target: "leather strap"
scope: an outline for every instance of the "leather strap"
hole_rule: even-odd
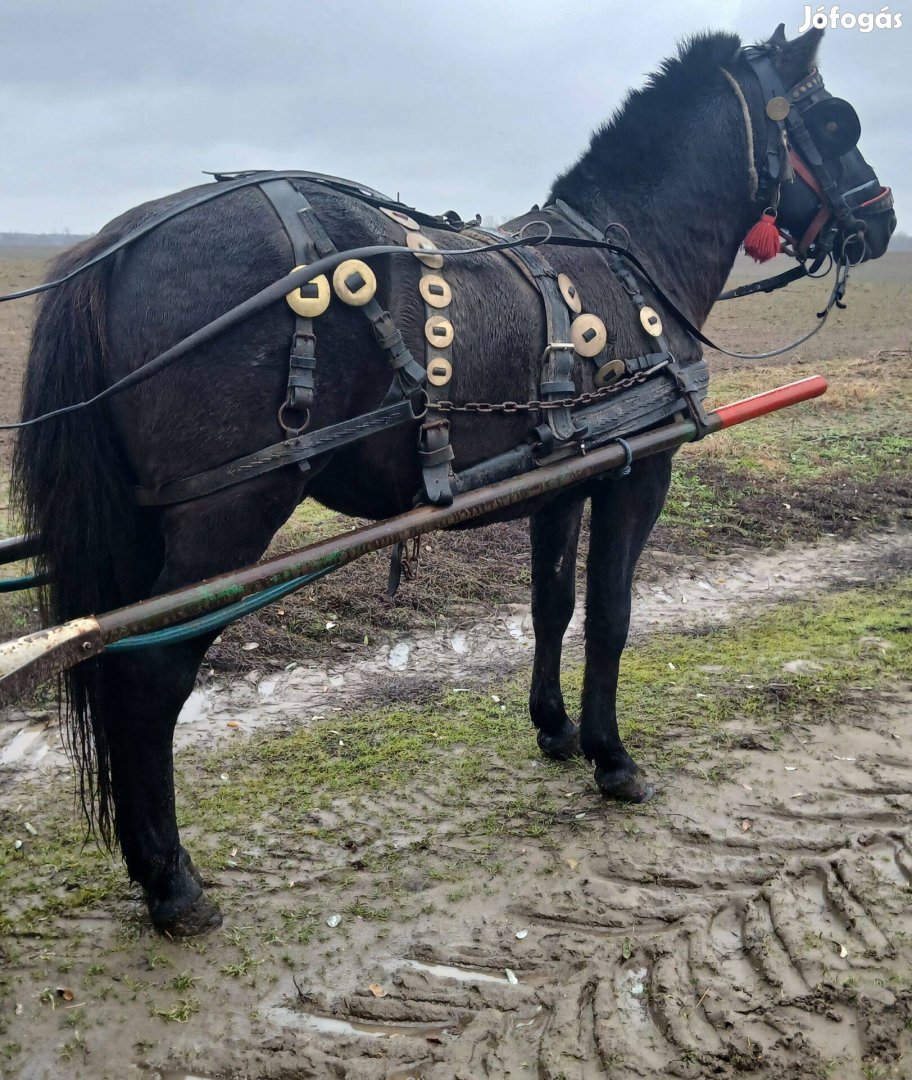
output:
[[[703,408],[698,386],[694,384],[689,374],[689,369],[682,366],[671,351],[669,343],[663,331],[655,336],[649,335],[669,361],[664,370],[674,379],[683,398],[700,437],[707,432],[707,417]],[[630,298],[642,323],[642,313],[647,306],[639,284],[630,267],[623,262],[619,253],[614,250],[605,250],[604,255],[609,267]],[[602,238],[589,222],[561,200],[557,200],[555,206],[569,220],[588,234]]]
[[[277,179],[259,185],[282,224],[292,245],[294,265],[307,265],[317,260],[319,253],[302,211],[312,209],[307,201],[287,179]],[[295,323],[291,350],[285,408],[303,412],[306,417],[313,403],[316,360],[316,337],[313,330],[313,319],[295,313]]]
[[[134,499],[140,506],[165,506],[196,499],[290,464],[296,463],[304,469],[309,468],[308,460],[319,455],[405,423],[414,422],[415,418],[410,401],[403,400],[368,413],[306,434],[296,436],[215,468],[153,488],[138,487],[134,489]]]
[[[422,471],[422,480],[425,498],[433,505],[448,505],[452,503],[453,497],[450,480],[450,464],[454,458],[454,453],[449,441],[449,423],[445,420],[431,420],[424,423],[420,431],[418,456]]]
[[[511,260],[520,265],[527,277],[536,287],[542,300],[546,321],[546,341],[540,387],[542,401],[550,401],[575,396],[576,388],[573,378],[574,350],[570,340],[570,314],[558,287],[554,270],[538,250],[529,247],[512,249],[508,254]],[[565,442],[578,438],[582,432],[575,425],[569,408],[547,410],[547,423],[556,439]],[[502,239],[507,235],[500,230],[473,226],[464,232],[475,236],[483,242]]]
[[[170,220],[198,206],[237,190],[258,185],[273,179],[299,180],[323,186],[366,202],[373,206],[397,209],[415,218],[420,222],[441,230],[457,232],[464,226],[458,215],[451,211],[441,215],[429,215],[369,187],[332,175],[299,170],[279,172],[265,170],[234,173],[209,173],[218,181],[162,210],[87,261],[60,278],[8,294],[0,295],[0,302],[21,298],[43,292],[63,284],[117,253]]]
[[[808,275],[809,271],[806,266],[802,263],[780,274],[728,290],[719,295],[718,301],[738,298],[762,292],[768,293],[787,286],[792,282]]]

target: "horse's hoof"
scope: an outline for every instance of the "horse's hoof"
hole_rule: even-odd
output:
[[[567,760],[579,755],[581,751],[579,730],[576,725],[569,721],[560,732],[553,734],[539,731],[537,735],[537,744],[544,755],[556,760]]]
[[[150,912],[154,926],[160,933],[173,937],[186,937],[204,934],[221,926],[223,918],[219,908],[201,889],[199,895],[187,906],[176,912],[167,912],[161,909],[172,905],[155,905],[150,902]]]
[[[644,803],[651,799],[655,793],[655,786],[643,778],[638,770],[631,774],[628,770],[610,770],[597,767],[595,771],[595,777],[596,783],[604,797],[624,802],[637,803]]]

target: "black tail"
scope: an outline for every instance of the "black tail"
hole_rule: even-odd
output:
[[[37,568],[50,576],[40,602],[45,626],[108,610],[137,598],[142,573],[140,513],[131,499],[132,474],[104,406],[92,407],[20,431],[13,461],[13,501],[26,531],[41,538]],[[38,310],[24,383],[21,415],[24,420],[95,395],[106,385],[105,301],[109,270],[105,264],[44,295]],[[106,662],[102,659],[78,665],[66,673],[62,716],[66,743],[78,769],[80,797],[90,825],[110,845],[116,830],[111,792],[108,723],[117,722],[104,677]],[[65,254],[54,267],[54,277],[80,264],[111,239],[95,239]]]

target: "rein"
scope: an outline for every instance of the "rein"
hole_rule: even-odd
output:
[[[555,205],[546,209],[555,211],[565,218],[569,223],[593,238],[587,246],[597,247],[616,252],[633,264],[662,302],[690,335],[702,344],[729,357],[748,360],[767,359],[783,354],[802,344],[821,330],[833,307],[841,304],[846,290],[849,266],[843,249],[837,262],[837,275],[828,300],[822,312],[818,313],[818,322],[805,334],[787,345],[760,354],[742,354],[727,349],[717,344],[699,330],[680,310],[655,281],[640,261],[627,249],[621,249],[603,240],[603,234],[574,209],[560,199]],[[809,273],[803,265],[778,277],[787,278],[779,287]],[[767,285],[769,281],[743,287],[744,293],[734,289],[730,295],[723,294],[724,298],[760,291],[760,286]]]
[[[87,408],[137,386],[162,371],[174,362],[292,291],[308,284],[321,275],[329,274],[344,261],[387,255],[415,255],[410,248],[399,245],[373,245],[331,254],[284,276],[158,355],[142,367],[130,373],[92,397],[26,420],[0,424],[0,431],[18,430]],[[634,267],[683,328],[698,342],[723,354],[740,359],[766,359],[786,352],[807,340],[819,331],[833,306],[841,301],[845,291],[849,265],[842,257],[838,262],[837,278],[818,324],[798,340],[780,348],[757,354],[739,354],[723,348],[702,333],[656,281],[640,260],[626,247],[607,241],[602,233],[567,204],[559,200],[549,211],[556,212],[587,236],[555,236],[550,226],[543,222],[547,231],[542,234],[522,235],[472,248],[438,249],[439,256],[460,257],[548,245],[590,248],[615,254]],[[152,229],[152,222],[147,224],[61,279],[0,297],[1,301],[48,290],[74,277]],[[167,214],[167,219],[189,207],[183,206]]]

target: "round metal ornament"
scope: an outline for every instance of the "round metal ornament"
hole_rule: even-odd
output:
[[[784,97],[778,96],[773,98],[766,104],[766,113],[769,118],[774,121],[783,121],[787,117],[791,107],[790,102]]]
[[[595,315],[588,313],[576,316],[571,325],[571,338],[576,354],[585,357],[593,357],[599,354],[605,347],[607,343],[607,331],[604,323]]]
[[[578,291],[572,281],[566,274],[560,273],[557,278],[558,287],[565,302],[570,309],[575,314],[580,314],[582,307]]]
[[[427,364],[427,374],[428,382],[435,386],[443,386],[450,382],[452,375],[452,365],[448,360],[442,357],[435,357]]]
[[[358,307],[366,304],[376,295],[377,283],[373,270],[361,260],[350,259],[344,261],[337,266],[333,274],[333,288],[339,298],[348,305]]]
[[[381,212],[389,218],[409,230],[417,230],[421,227],[413,218],[401,211],[385,207],[380,207]]]
[[[452,302],[452,291],[449,285],[442,276],[435,274],[423,274],[419,282],[419,290],[424,301],[430,306],[436,308],[445,308]]]
[[[293,311],[304,318],[314,318],[325,312],[329,306],[331,295],[329,282],[325,275],[321,275],[298,288],[291,290],[286,296],[286,300]],[[293,268],[293,272],[304,269],[307,265],[303,264]]]
[[[443,265],[443,257],[437,253],[437,248],[433,241],[417,232],[411,231],[406,234],[406,245],[411,249],[422,263],[432,269],[440,269]]]
[[[645,331],[653,337],[657,337],[661,335],[663,331],[663,325],[661,319],[656,311],[652,307],[644,306],[640,311],[640,321]]]
[[[425,326],[425,335],[428,342],[433,346],[439,348],[445,348],[452,344],[454,336],[454,329],[452,323],[442,315],[434,315],[427,320]]]

